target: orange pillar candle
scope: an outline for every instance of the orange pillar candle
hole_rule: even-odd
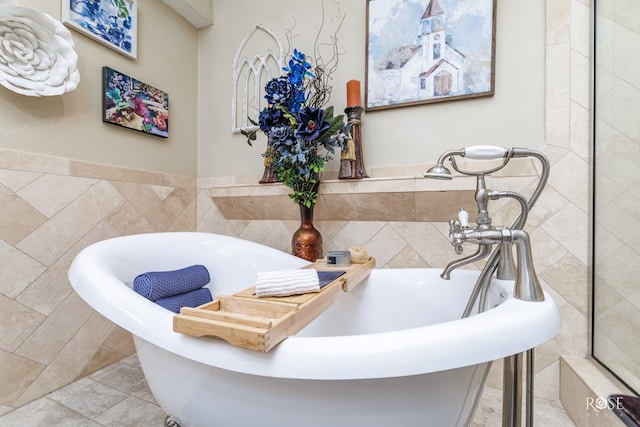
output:
[[[351,80],[347,82],[347,107],[356,106],[361,106],[361,102],[360,81],[358,80]]]

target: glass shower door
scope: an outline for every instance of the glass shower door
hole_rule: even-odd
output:
[[[593,356],[615,375],[635,391],[640,393],[640,2],[622,2],[618,0],[596,0],[595,5],[594,140],[594,245],[592,349]]]

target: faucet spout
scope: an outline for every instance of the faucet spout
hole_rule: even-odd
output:
[[[477,251],[473,254],[469,256],[459,259],[453,261],[448,264],[444,269],[440,276],[445,280],[449,280],[451,272],[456,269],[463,266],[477,261],[484,258],[490,254],[491,250],[491,245],[485,244],[480,244]]]
[[[515,298],[526,301],[544,301],[544,294],[536,274],[533,262],[529,237],[527,232],[522,230],[512,230],[511,235],[513,242],[516,246],[518,263],[518,270],[514,290],[514,294]]]

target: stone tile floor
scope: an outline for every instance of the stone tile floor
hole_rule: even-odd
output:
[[[137,357],[133,355],[13,411],[0,416],[0,427],[37,427],[46,426],[69,427],[103,427],[107,426],[130,427],[163,427],[166,415],[157,404],[148,388],[140,367]],[[486,387],[471,427],[501,427],[501,391]],[[544,399],[536,399],[535,425],[549,427],[575,427],[559,403]]]
[[[477,409],[472,423],[470,427],[502,427],[502,391],[497,389],[485,387],[480,403]],[[535,398],[534,426],[547,427],[576,427],[566,413],[559,401],[555,401],[539,398]],[[522,424],[525,425],[524,418]],[[525,391],[523,388],[523,395]],[[0,424],[2,419],[0,417]]]

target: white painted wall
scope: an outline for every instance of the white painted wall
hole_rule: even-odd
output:
[[[138,59],[132,60],[71,29],[79,58],[80,84],[75,91],[57,97],[35,98],[19,95],[0,86],[0,148],[38,153],[127,167],[193,176],[197,174],[197,49],[198,31],[159,0],[139,0]],[[170,108],[170,137],[166,139],[103,123],[101,117],[102,66],[108,66],[168,92]],[[18,0],[19,4],[36,8],[59,20],[61,16],[61,0]]]
[[[476,144],[541,147],[545,142],[545,3],[522,0],[513,0],[497,4],[496,76],[495,95],[491,97],[400,108],[364,113],[363,120],[364,157],[367,168],[376,168],[433,163],[439,154],[446,149]],[[294,47],[307,53],[312,51],[321,16],[321,2],[316,0],[287,1],[283,0],[213,0],[214,26],[200,31],[199,136],[198,174],[202,177],[241,176],[261,175],[265,136],[251,149],[240,134],[231,134],[231,64],[237,48],[245,34],[257,23],[262,23],[285,39],[285,30],[294,26]],[[344,53],[339,59],[339,67],[334,76],[334,91],[331,103],[341,112],[346,105],[346,82],[351,79],[361,79],[364,92],[366,27],[366,1],[340,0],[340,12],[347,14],[339,35],[339,44]],[[324,0],[326,28],[320,39],[326,41],[336,24],[331,20],[338,11],[333,1]],[[335,161],[328,169],[338,169]]]
[[[129,167],[202,177],[247,176],[262,175],[264,136],[253,149],[247,146],[242,135],[231,133],[231,66],[237,47],[247,32],[257,23],[263,23],[285,40],[287,29],[293,28],[294,47],[311,53],[321,20],[321,2],[314,0],[287,1],[283,0],[213,0],[213,26],[197,30],[159,0],[139,0],[139,58],[134,61],[76,32],[72,33],[80,58],[79,65],[82,81],[76,91],[53,98],[28,98],[0,87],[0,147]],[[497,3],[496,92],[494,97],[391,109],[365,113],[363,117],[364,155],[367,169],[432,163],[439,153],[449,148],[475,144],[539,147],[543,145],[545,132],[544,81],[545,2],[513,1]],[[101,123],[101,68],[108,65],[168,92],[170,97],[170,138],[166,140]],[[346,82],[351,79],[365,80],[366,1],[341,0],[338,6],[332,1],[325,0],[325,28],[321,33],[321,42],[326,42],[336,27],[335,14],[347,13],[338,37],[342,54],[334,79],[332,104],[341,112],[346,104]],[[60,1],[42,0],[20,0],[21,4],[35,7],[60,19]],[[338,169],[335,161],[328,169]]]

